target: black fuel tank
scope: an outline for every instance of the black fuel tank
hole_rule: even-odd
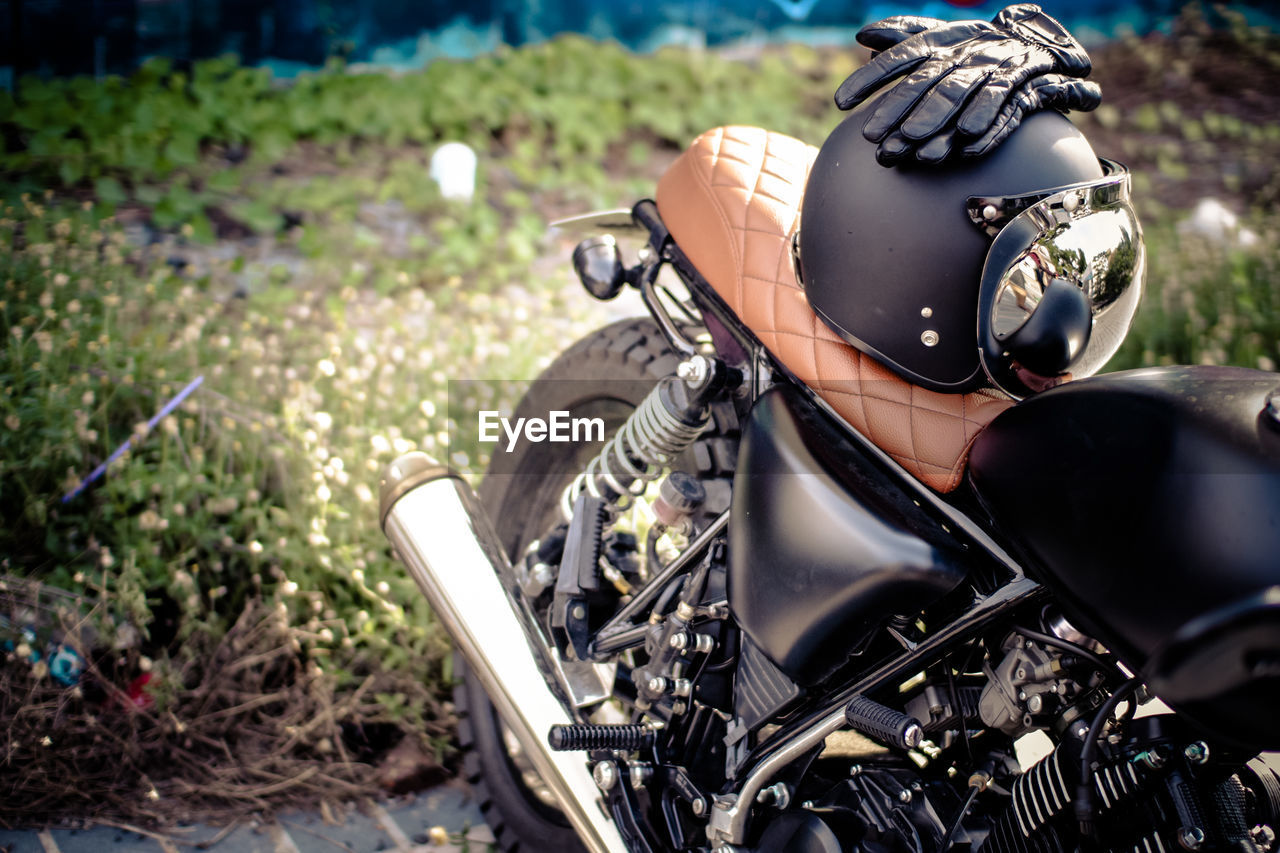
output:
[[[961,552],[935,520],[869,461],[836,425],[792,391],[774,388],[759,397],[744,428],[734,483],[730,533],[728,597],[734,613],[744,631],[778,667],[802,685],[813,684],[830,674],[891,615],[914,615],[957,586],[965,576]]]
[[[1201,366],[1128,371],[1076,381],[1035,396],[1000,415],[975,442],[969,462],[974,490],[1010,543],[1028,563],[1028,571],[1066,601],[1075,620],[1169,693],[1160,697],[1216,733],[1252,744],[1280,747],[1280,727],[1274,723],[1274,709],[1280,702],[1279,621],[1270,590],[1280,582],[1280,423],[1264,411],[1268,394],[1280,385],[1280,376],[1246,369]],[[1212,661],[1192,661],[1188,649],[1213,641],[1222,652]],[[1220,678],[1219,696],[1208,695],[1204,676],[1213,669]]]

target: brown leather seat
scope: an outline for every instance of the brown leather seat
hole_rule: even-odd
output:
[[[675,240],[716,292],[780,363],[815,390],[840,416],[927,485],[943,493],[956,489],[963,476],[970,446],[982,429],[1011,402],[982,392],[963,395],[932,392],[909,383],[843,341],[813,313],[793,271],[789,241],[799,222],[802,195],[817,149],[785,135],[751,127],[722,127],[704,133],[680,156],[659,181],[656,197],[657,208]]]

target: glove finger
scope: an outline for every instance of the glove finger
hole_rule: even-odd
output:
[[[919,16],[900,15],[889,17],[867,25],[860,29],[856,35],[856,40],[864,46],[874,51],[883,51],[898,44],[910,36],[928,29],[944,25],[944,21],[934,18]]]
[[[1012,92],[1028,80],[1052,69],[1052,60],[1045,52],[1032,48],[1025,53],[1006,59],[991,75],[984,86],[976,92],[956,123],[962,134],[979,137],[995,121],[1000,109]]]
[[[1094,109],[1101,104],[1101,89],[1097,84],[1072,78],[1059,74],[1046,74],[1027,81],[1014,95],[1012,99],[1024,100],[1026,113],[1036,109],[1072,110],[1087,111]],[[1028,100],[1033,92],[1035,100]]]
[[[876,156],[877,162],[883,166],[892,166],[910,158],[914,150],[913,144],[900,134],[895,133],[887,135],[877,149]]]
[[[992,38],[994,31],[992,25],[982,21],[964,21],[924,30],[880,53],[850,75],[837,90],[835,101],[839,109],[849,109],[857,105],[886,83],[907,73],[939,51],[978,37]]]
[[[1077,80],[1070,78],[1042,89],[1042,102],[1045,107],[1065,111],[1073,110],[1080,111],[1092,111],[1101,104],[1102,96],[1101,88],[1095,83]]]
[[[950,124],[978,88],[984,85],[994,70],[991,66],[960,66],[945,75],[940,82],[927,92],[912,109],[909,116],[901,123],[900,131],[909,139],[922,140],[937,133]]]
[[[935,84],[939,77],[948,73],[951,68],[950,63],[939,60],[933,60],[924,63],[892,88],[880,101],[864,125],[863,131],[864,137],[871,141],[879,141],[892,131],[899,130],[904,119]]]
[[[860,104],[876,91],[901,76],[907,74],[930,57],[924,53],[904,52],[894,55],[909,43],[903,43],[879,54],[866,64],[853,72],[839,87],[835,96],[835,103],[841,110],[848,110]]]
[[[995,119],[981,136],[974,140],[965,144],[960,153],[961,157],[981,157],[1000,145],[1019,126],[1024,115],[1039,107],[1040,100],[1034,89],[1011,97],[999,111]]]
[[[923,145],[916,150],[915,155],[917,160],[929,164],[938,164],[947,159],[952,153],[955,141],[955,129],[953,128],[944,132],[934,135]]]

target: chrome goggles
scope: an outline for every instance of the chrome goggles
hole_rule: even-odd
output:
[[[1145,253],[1140,227],[1130,201],[1130,175],[1125,167],[1111,160],[1100,160],[1104,173],[1102,178],[1042,193],[1005,197],[980,196],[968,198],[967,209],[971,220],[994,237],[984,265],[979,292],[978,335],[981,363],[986,374],[998,387],[1018,399],[1069,379],[1095,374],[1120,347],[1140,302],[1145,271]]]

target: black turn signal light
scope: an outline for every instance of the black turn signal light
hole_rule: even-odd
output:
[[[621,258],[621,254],[615,239],[609,235],[588,238],[577,245],[573,254],[574,267],[585,289],[593,296],[602,301],[612,300],[620,293],[626,282],[626,277]]]

